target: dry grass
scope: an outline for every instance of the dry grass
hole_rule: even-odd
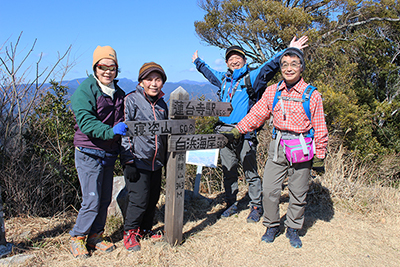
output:
[[[400,247],[398,241],[400,237],[399,224],[392,219],[393,211],[387,213],[383,212],[379,217],[355,212],[345,209],[343,205],[336,206],[330,197],[329,190],[317,182],[312,182],[305,215],[306,221],[301,234],[304,245],[302,249],[292,249],[286,237],[281,236],[271,245],[259,241],[266,228],[261,223],[253,224],[246,223],[247,216],[245,186],[241,185],[241,210],[238,215],[227,219],[219,219],[219,214],[224,208],[220,194],[208,195],[211,205],[206,199],[185,203],[185,210],[183,234],[184,240],[181,245],[174,247],[162,242],[142,241],[142,251],[135,253],[124,250],[122,239],[122,222],[120,218],[108,218],[106,233],[117,245],[116,251],[108,254],[96,252],[88,259],[80,260],[74,259],[68,251],[69,239],[68,231],[72,228],[76,215],[75,211],[51,218],[12,218],[6,222],[8,240],[17,245],[16,254],[32,254],[36,256],[22,266],[192,266],[395,266],[400,264],[398,254]],[[163,229],[163,208],[164,196],[159,203],[156,228]],[[287,188],[282,192],[281,207],[282,221],[287,208]]]
[[[388,179],[381,179],[382,176],[391,177],[392,173],[388,172],[389,169],[397,169],[394,167],[387,167],[394,162],[387,157],[386,162],[375,163],[369,162],[360,162],[354,155],[346,153],[342,146],[339,146],[337,150],[329,154],[326,160],[326,173],[317,179],[328,189],[337,206],[341,206],[347,210],[360,213],[364,215],[371,214],[372,216],[389,215],[398,220],[400,208],[400,194],[398,189],[390,185],[394,184]]]
[[[173,248],[166,243],[147,240],[142,241],[142,250],[134,254],[124,249],[122,239],[122,219],[117,217],[108,217],[106,234],[117,246],[117,250],[106,255],[96,251],[90,258],[83,260],[74,259],[68,252],[69,240],[69,231],[75,222],[76,212],[72,207],[68,212],[48,218],[12,218],[6,221],[7,239],[17,245],[13,254],[32,254],[36,256],[22,266],[205,266],[399,266],[400,236],[400,194],[399,190],[380,180],[384,171],[392,170],[389,165],[396,161],[388,159],[379,165],[361,163],[339,146],[337,150],[332,149],[326,160],[326,173],[311,180],[307,201],[304,226],[301,232],[303,249],[293,249],[286,238],[280,235],[272,245],[259,241],[266,228],[261,223],[253,224],[246,223],[248,197],[246,193],[247,186],[241,181],[240,186],[239,200],[240,213],[226,220],[218,217],[225,207],[222,193],[216,189],[220,181],[211,186],[206,186],[207,179],[202,181],[203,194],[206,198],[185,203],[183,243]],[[161,196],[158,206],[155,229],[162,230],[163,226],[165,195]],[[288,193],[286,187],[282,192],[280,208],[283,223],[288,203]],[[265,152],[268,148],[268,136],[260,136],[260,161],[266,160]],[[212,173],[208,173],[208,179],[212,180]]]
[[[299,250],[291,248],[285,236],[278,237],[274,244],[266,244],[259,241],[265,229],[262,223],[254,224],[245,223],[248,212],[246,205],[245,185],[241,184],[241,212],[236,216],[226,219],[219,219],[220,212],[225,208],[220,194],[208,195],[211,203],[205,199],[185,203],[185,210],[183,234],[184,241],[180,246],[172,247],[165,243],[146,240],[142,241],[142,250],[134,254],[123,249],[122,234],[122,219],[113,217],[108,218],[106,233],[117,245],[117,250],[107,255],[96,251],[90,258],[83,260],[74,259],[68,252],[69,236],[68,232],[72,227],[76,217],[76,212],[71,212],[49,218],[13,218],[6,221],[8,240],[16,244],[15,254],[26,253],[36,256],[22,266],[185,266],[343,266],[394,266],[400,263],[398,256],[400,249],[398,241],[400,237],[398,206],[391,206],[394,210],[384,210],[377,216],[371,213],[364,214],[347,209],[345,205],[331,197],[330,191],[315,179],[311,184],[306,211],[306,221],[301,233],[304,246]],[[157,229],[162,229],[164,195],[160,200],[157,215]],[[287,188],[282,192],[281,207],[282,221],[287,208]],[[371,209],[378,210],[381,200],[371,203]],[[390,195],[381,195],[380,198],[387,196],[400,198],[389,189]],[[358,192],[367,192],[367,188],[361,187]]]

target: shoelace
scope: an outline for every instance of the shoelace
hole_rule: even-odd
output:
[[[77,239],[73,242],[76,244],[78,250],[85,250],[86,248],[86,247],[83,240],[79,239]]]
[[[137,241],[136,238],[137,235],[140,239],[142,237],[139,233],[139,229],[137,232],[131,231],[129,231],[128,237],[129,243],[133,244],[132,243],[133,238],[135,238],[135,241]]]

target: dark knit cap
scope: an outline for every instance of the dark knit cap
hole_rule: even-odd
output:
[[[163,83],[165,83],[167,79],[167,77],[162,67],[158,64],[154,62],[149,62],[143,64],[139,71],[138,81],[141,82],[145,77],[151,73],[151,72],[156,71],[160,73],[163,80]]]
[[[226,61],[228,60],[230,53],[235,52],[239,53],[244,59],[245,57],[245,52],[243,48],[239,46],[236,45],[234,46],[229,47],[226,51],[225,56]]]
[[[291,56],[295,55],[295,56],[299,57],[301,65],[302,65],[303,71],[306,69],[306,65],[305,64],[303,52],[297,48],[293,47],[290,47],[286,49],[281,56],[279,62],[281,66],[281,61],[283,57],[288,55]]]

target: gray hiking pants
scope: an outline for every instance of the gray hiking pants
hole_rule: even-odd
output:
[[[97,157],[83,153],[75,149],[75,165],[77,170],[82,192],[82,203],[77,217],[75,226],[70,232],[70,236],[83,236],[94,233],[99,233],[103,231],[106,221],[108,207],[111,201],[113,184],[113,175],[115,159],[106,163]]]
[[[261,208],[262,206],[262,181],[258,174],[257,169],[256,152],[257,144],[253,143],[249,140],[241,140],[238,144],[233,145],[231,144],[221,149],[220,154],[224,177],[224,185],[226,202],[231,205],[237,202],[238,184],[238,165],[240,160],[242,164],[244,173],[249,186],[248,190],[248,194],[251,200],[249,205]]]
[[[264,218],[263,225],[267,227],[274,227],[280,225],[279,205],[282,187],[282,184],[286,176],[288,176],[289,204],[286,216],[285,226],[295,229],[301,229],[304,222],[304,213],[305,209],[307,192],[309,188],[308,182],[309,180],[312,161],[309,161],[301,163],[296,163],[291,166],[284,153],[283,148],[280,144],[278,147],[278,158],[276,162],[273,162],[274,152],[274,147],[276,140],[272,140],[270,144],[268,157],[264,172],[263,183],[263,198]]]

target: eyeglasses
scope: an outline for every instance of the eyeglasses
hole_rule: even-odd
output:
[[[114,65],[110,66],[101,64],[97,64],[97,66],[100,70],[105,71],[109,70],[112,71],[116,71],[117,67]]]
[[[281,65],[281,69],[287,69],[289,66],[290,65],[292,69],[297,69],[301,67],[302,65],[299,63],[295,62],[289,63],[291,64],[284,62],[286,63],[284,63]]]

